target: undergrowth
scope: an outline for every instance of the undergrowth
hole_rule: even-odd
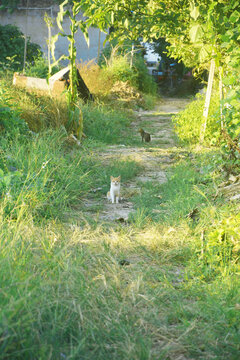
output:
[[[204,107],[205,100],[205,96],[201,94],[197,94],[196,98],[182,111],[178,114],[172,117],[175,128],[176,133],[181,141],[186,144],[198,144],[200,140],[201,135],[203,131],[203,125],[205,120],[202,115]],[[219,114],[216,110],[219,106],[219,102],[218,93],[214,92],[211,100],[207,122],[205,137],[205,143],[209,144],[214,145],[218,142],[220,135],[220,129],[221,127],[219,118]]]

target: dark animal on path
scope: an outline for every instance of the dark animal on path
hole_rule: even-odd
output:
[[[142,143],[145,139],[145,142],[149,142],[151,141],[151,137],[149,133],[145,132],[142,128],[140,129],[139,130],[140,135],[141,133],[142,139]]]

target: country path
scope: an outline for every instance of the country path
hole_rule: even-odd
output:
[[[94,216],[100,221],[127,220],[130,213],[134,211],[133,205],[131,198],[137,194],[141,194],[141,184],[150,181],[155,181],[161,184],[167,181],[166,173],[166,169],[175,161],[176,157],[181,156],[176,145],[176,139],[173,130],[173,125],[171,121],[171,117],[183,109],[190,101],[186,99],[166,98],[160,100],[152,111],[142,111],[136,112],[136,118],[131,124],[133,136],[140,141],[138,146],[112,145],[108,146],[98,155],[101,159],[103,164],[116,159],[127,160],[133,160],[139,163],[143,170],[139,175],[130,181],[121,184],[121,202],[118,204],[113,204],[106,199],[106,195],[103,195],[100,201],[101,205],[99,209],[99,202],[93,194],[85,199],[83,212],[90,216]],[[141,137],[137,130],[141,127],[151,134],[151,143],[141,143]]]

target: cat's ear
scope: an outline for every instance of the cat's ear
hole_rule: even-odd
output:
[[[110,176],[111,181],[114,179],[113,176]]]
[[[121,179],[121,174],[118,178],[119,182]]]

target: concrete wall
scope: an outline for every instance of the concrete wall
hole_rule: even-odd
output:
[[[29,11],[26,10],[26,6],[27,0],[21,2],[16,10],[11,14],[6,10],[0,11],[0,24],[5,25],[10,24],[18,26],[23,33],[28,35],[31,41],[40,45],[43,52],[47,55],[47,48],[48,30],[44,20],[45,12],[54,20],[54,26],[52,29],[52,35],[55,35],[59,30],[56,24],[56,19],[59,8],[53,1],[39,1],[29,0]],[[99,30],[95,28],[90,28],[89,31],[90,45],[88,46],[80,29],[76,35],[77,61],[87,61],[98,57]],[[56,60],[63,54],[68,55],[68,46],[69,44],[66,38],[60,36],[56,44],[55,54]],[[70,32],[69,28],[70,20],[64,19],[63,27],[65,31]],[[106,34],[102,32],[100,34],[100,49],[102,49]]]

